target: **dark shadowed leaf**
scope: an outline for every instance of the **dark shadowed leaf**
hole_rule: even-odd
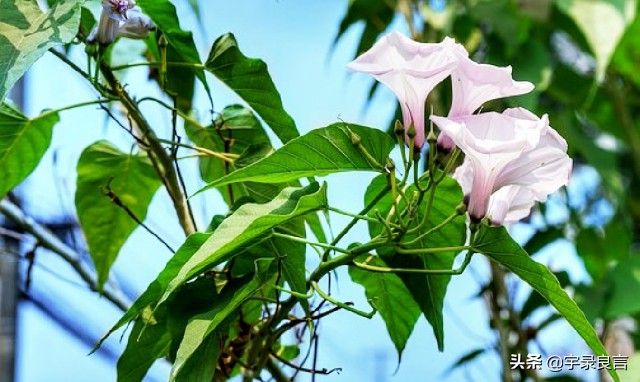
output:
[[[229,282],[222,290],[213,308],[192,318],[186,326],[184,337],[180,345],[171,373],[171,380],[180,373],[189,361],[198,351],[202,346],[206,345],[206,338],[217,329],[226,318],[240,308],[241,304],[258,291],[264,285],[274,282],[276,271],[275,261],[271,259],[261,259],[256,261],[256,270],[253,278],[235,279]]]
[[[118,382],[139,382],[143,380],[148,370],[155,361],[168,353],[171,337],[167,329],[165,321],[150,323],[146,322],[143,318],[138,318],[135,322],[126,347],[119,359],[117,365]]]

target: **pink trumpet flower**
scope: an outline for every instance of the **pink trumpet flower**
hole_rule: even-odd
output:
[[[465,194],[471,219],[476,222],[488,215],[495,225],[518,220],[526,216],[535,202],[545,201],[548,195],[568,183],[573,161],[568,157],[566,141],[550,126],[546,114],[541,119],[523,108],[507,109],[503,114],[491,112],[452,118],[431,116],[431,120],[466,154],[464,163],[454,174]]]
[[[408,145],[410,141],[407,131],[412,124],[416,131],[414,145],[418,150],[424,145],[425,137],[425,102],[428,95],[434,87],[448,76],[457,64],[456,50],[464,49],[452,39],[447,37],[440,43],[420,43],[412,40],[398,32],[394,31],[378,40],[373,47],[347,65],[350,70],[369,74],[389,88],[397,96],[401,107],[405,132],[405,139]]]
[[[472,114],[476,110],[486,102],[496,99],[525,94],[530,92],[535,88],[532,83],[525,81],[514,81],[512,77],[512,70],[511,66],[503,67],[477,63],[470,59],[464,50],[457,50],[458,64],[455,70],[451,72],[452,88],[452,104],[448,116],[450,118],[457,118]],[[438,147],[446,152],[454,148],[454,142],[445,134],[441,133],[438,138]]]

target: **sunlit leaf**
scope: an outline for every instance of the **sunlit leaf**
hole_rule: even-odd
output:
[[[636,9],[636,0],[557,0],[555,4],[575,22],[584,35],[595,56],[596,64],[596,78],[601,82],[604,78],[605,72],[613,54],[628,25],[634,20]]]
[[[314,183],[302,188],[287,187],[272,201],[262,204],[249,203],[242,206],[222,222],[212,234],[192,234],[147,289],[107,334],[96,347],[111,333],[133,319],[148,305],[162,303],[185,282],[204,271],[227,261],[236,254],[265,238],[273,228],[287,222],[312,212],[325,208],[327,204],[326,195],[326,187]]]
[[[140,221],[144,221],[148,206],[161,184],[149,159],[143,155],[132,155],[121,152],[106,141],[98,141],[84,150],[79,160],[77,170],[77,186],[75,200],[79,221],[85,235],[91,256],[98,275],[98,284],[101,289],[109,275],[109,271],[122,246],[138,224],[126,211],[124,206]]]
[[[512,239],[504,227],[490,227],[483,225],[476,239],[476,247],[478,251],[493,260],[501,264],[531,286],[547,300],[567,321],[585,341],[586,343],[597,356],[605,356],[607,353],[596,332],[577,305],[562,288],[557,279],[548,268],[530,258],[528,254]],[[615,381],[620,381],[615,370],[608,370]]]
[[[31,120],[9,105],[5,103],[0,106],[0,153],[0,198],[4,197],[7,193],[22,182],[36,167],[50,145],[53,127],[59,120],[58,113],[45,113]]]
[[[268,72],[267,66],[262,60],[246,57],[240,50],[233,34],[225,34],[217,39],[214,43],[209,56],[205,64],[206,69],[212,73],[234,91],[253,108],[256,112],[274,132],[283,143],[299,136],[295,123],[289,114],[284,110],[280,96]]]
[[[76,0],[59,0],[47,13],[43,13],[34,1],[0,1],[0,103],[4,101],[5,97],[14,85],[34,63],[52,47],[70,42],[76,35],[79,27],[82,1]]]
[[[352,280],[365,288],[366,295],[371,305],[377,309],[384,321],[388,332],[397,350],[399,363],[406,344],[421,313],[420,308],[399,276],[393,273],[380,273],[370,272],[351,266],[348,270]],[[386,267],[385,263],[378,257],[363,256],[357,260],[375,266]]]
[[[286,182],[309,176],[321,176],[339,172],[352,171],[383,171],[383,168],[374,165],[356,146],[352,140],[352,133],[358,136],[361,140],[362,145],[377,162],[383,166],[394,145],[393,140],[381,131],[363,126],[340,123],[336,123],[324,128],[317,129],[291,141],[266,158],[224,177],[212,182],[199,192],[225,184],[248,181],[256,182],[277,183]]]

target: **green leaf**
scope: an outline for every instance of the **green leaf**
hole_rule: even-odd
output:
[[[450,368],[447,372],[448,373],[452,372],[452,371],[461,366],[465,365],[470,362],[477,358],[479,356],[483,354],[484,354],[487,349],[485,348],[478,348],[471,351],[470,351],[459,358]]]
[[[246,248],[265,238],[273,228],[311,212],[326,208],[326,185],[320,187],[316,182],[305,187],[299,188],[290,187],[285,189],[272,201],[262,204],[249,203],[242,206],[222,222],[212,234],[197,234],[191,235],[143,294],[135,301],[133,305],[103,338],[97,346],[110,334],[134,318],[147,306],[155,303],[159,305],[169,297],[181,285],[195,276],[226,261]]]
[[[195,72],[190,68],[180,66],[168,65],[166,73],[166,91],[174,99],[179,110],[188,113],[191,111],[195,89]],[[158,36],[156,32],[152,32],[149,38],[145,40],[148,49],[146,56],[149,61],[161,62],[161,55],[157,40]],[[179,52],[170,43],[166,48],[166,58],[167,62],[183,62]],[[150,67],[149,73],[149,77],[154,79],[162,88],[159,67]]]
[[[594,283],[599,284],[607,275],[617,261],[630,257],[632,240],[630,231],[621,219],[616,219],[607,224],[604,231],[593,228],[585,228],[580,231],[576,238],[576,249]]]
[[[220,298],[217,292],[216,280],[209,277],[201,277],[196,280],[183,286],[173,297],[167,306],[168,324],[172,337],[172,341],[170,353],[172,362],[176,361],[180,345],[183,340],[187,326],[192,318],[209,310],[217,304]],[[228,317],[228,320],[221,324],[219,328],[205,337],[198,348],[186,362],[185,366],[174,376],[174,381],[211,381],[224,343],[230,319],[237,317]]]
[[[82,37],[82,39],[86,39],[90,34],[92,30],[97,23],[95,17],[91,11],[87,8],[83,6],[81,10],[81,16],[80,20],[79,33]]]
[[[151,19],[158,28],[162,31],[168,42],[175,50],[182,62],[194,64],[194,69],[195,74],[202,83],[209,97],[211,97],[209,87],[203,69],[199,68],[201,62],[198,51],[194,42],[192,33],[181,29],[175,6],[168,0],[140,0],[135,2]]]
[[[224,108],[211,126],[200,126],[187,122],[185,124],[185,129],[191,141],[196,145],[213,151],[241,155],[252,146],[265,145],[271,146],[270,141],[261,123],[251,110],[240,105],[232,105]],[[237,163],[229,163],[219,158],[212,156],[200,156],[199,161],[200,175],[205,182],[212,182],[238,169]],[[238,184],[232,186],[218,189],[229,205],[241,197],[248,195],[247,190],[244,185]],[[257,201],[267,201],[258,199],[253,198]]]
[[[526,252],[532,255],[536,254],[536,253],[557,240],[565,237],[563,229],[561,227],[549,226],[544,229],[536,231],[536,232],[527,242],[523,247]]]
[[[311,212],[326,208],[327,204],[326,195],[326,185],[320,187],[317,183],[313,183],[308,186],[301,188],[290,187],[283,190],[273,201],[263,204],[246,204],[241,207],[222,223],[209,239],[196,251],[190,259],[177,270],[177,274],[169,283],[160,300],[161,303],[181,284],[204,270],[211,268],[231,258],[238,249],[246,247],[270,232],[274,227]]]
[[[127,323],[133,320],[143,312],[145,308],[154,304],[160,297],[171,280],[177,273],[180,266],[186,263],[191,256],[213,235],[209,233],[196,233],[188,237],[185,242],[177,251],[169,261],[165,268],[151,284],[147,288],[111,329],[101,338],[92,350],[92,353],[98,349],[107,337]]]
[[[14,85],[34,63],[52,47],[70,42],[77,34],[80,21],[81,0],[59,0],[47,13],[43,13],[34,1],[0,1],[0,103],[3,102],[8,93]]]
[[[548,305],[547,301],[544,297],[534,290],[529,295],[522,307],[520,313],[521,320],[525,320],[532,313],[537,309],[544,306]],[[571,285],[571,282],[568,274],[565,270],[560,272],[554,273],[559,282],[561,287],[564,288]]]
[[[17,110],[4,102],[0,107],[0,154],[0,199],[4,197],[7,193],[19,184],[35,169],[48,148],[51,141],[53,127],[59,120],[58,113],[45,113],[31,120],[24,116]]]
[[[596,63],[596,78],[600,83],[604,78],[605,72],[618,43],[624,34],[627,27],[635,18],[636,6],[636,0],[556,0],[559,9],[566,13],[576,24],[583,34],[591,49],[594,54]]]
[[[561,286],[556,278],[547,267],[533,260],[510,236],[505,227],[491,227],[482,225],[475,242],[475,247],[478,252],[501,264],[528,284],[549,301],[585,341],[597,356],[605,356],[607,353],[596,332],[580,309]],[[610,375],[616,381],[620,381],[615,370],[609,370]]]
[[[176,359],[171,372],[171,381],[184,368],[186,363],[201,346],[207,336],[211,333],[231,314],[240,308],[241,304],[254,294],[264,285],[271,283],[276,274],[276,267],[273,259],[261,259],[256,261],[256,269],[255,276],[249,280],[245,279],[232,279],[222,290],[220,295],[213,308],[206,312],[193,317],[186,326],[184,337],[178,350]]]
[[[269,258],[278,259],[282,279],[288,283],[291,290],[305,295],[307,291],[306,278],[306,246],[304,243],[296,242],[280,237],[269,237],[258,244],[254,245],[236,256],[232,274],[237,275],[245,275],[254,271],[255,265],[255,260],[263,258]],[[280,233],[305,238],[306,232],[303,218],[297,218],[278,227],[273,231]],[[298,298],[299,301],[306,314],[310,314],[308,299]]]
[[[381,315],[386,325],[387,330],[398,352],[398,362],[400,362],[406,344],[421,313],[420,308],[414,300],[410,292],[397,274],[369,272],[353,266],[349,266],[349,274],[352,280],[365,288],[365,293],[371,304]],[[375,266],[384,267],[388,266],[378,257],[369,256],[364,256],[356,260]]]
[[[209,56],[205,64],[206,69],[212,73],[241,97],[245,101],[249,104],[274,132],[283,143],[299,136],[295,123],[289,114],[284,110],[280,96],[268,72],[266,64],[261,60],[246,57],[240,50],[234,35],[229,33],[221,36],[214,43]]]
[[[629,26],[621,40],[612,58],[612,66],[627,79],[634,83],[636,86],[640,86],[640,73],[637,69],[637,64],[640,60],[640,17],[636,17],[633,23]]]
[[[616,267],[608,272],[607,277],[611,285],[611,290],[604,302],[605,306],[602,311],[604,318],[610,320],[626,315],[637,314],[640,310],[640,302],[637,297],[640,292],[640,254],[636,254],[622,258]]]
[[[349,2],[349,7],[344,17],[341,21],[338,32],[335,38],[334,45],[338,41],[351,26],[364,22],[364,29],[362,32],[355,55],[357,56],[369,49],[375,42],[378,36],[382,34],[393,20],[398,2],[397,0],[382,1],[360,0],[353,0]]]
[[[140,318],[135,322],[126,347],[123,353],[120,357],[117,363],[117,382],[138,382],[142,381],[152,364],[158,359],[166,355],[169,349],[171,338],[164,321],[160,322],[148,323],[144,319]]]
[[[216,330],[209,333],[206,337],[201,340],[201,343],[195,351],[190,355],[189,359],[184,362],[184,366],[173,376],[173,381],[178,382],[209,381],[213,380],[219,356],[222,350],[221,344],[225,340],[222,332]]]
[[[86,148],[80,157],[77,168],[77,185],[75,201],[79,221],[85,235],[90,253],[98,275],[98,285],[101,289],[108,278],[110,269],[122,246],[138,224],[126,211],[122,206],[126,207],[140,222],[144,221],[149,204],[161,184],[149,159],[143,155],[131,155],[123,153],[106,141],[99,141]],[[108,196],[109,189],[113,192]]]
[[[444,343],[444,325],[442,312],[447,286],[450,280],[451,275],[439,275],[409,274],[405,273],[398,275],[403,281],[432,327],[437,341],[439,350],[443,351]],[[438,185],[434,194],[431,212],[426,224],[418,233],[423,233],[439,224],[456,212],[456,208],[462,201],[463,197],[462,192],[457,182],[450,177],[446,177],[443,182]],[[385,263],[394,268],[406,268],[440,270],[451,269],[457,253],[453,252],[420,255],[396,254],[392,248],[384,248],[378,250]],[[426,237],[412,244],[404,244],[408,248],[452,247],[463,245],[466,237],[466,228],[464,216],[459,216],[436,233]],[[385,175],[380,175],[372,181],[365,195],[365,206],[386,187],[387,181]],[[388,193],[379,201],[369,214],[372,218],[376,209],[385,217],[389,212],[393,204],[392,193]],[[413,222],[411,228],[423,220],[429,195],[425,195]],[[374,237],[381,233],[383,228],[380,224],[370,222],[369,226],[370,236]],[[416,239],[417,233],[406,235],[401,243],[405,243]],[[408,196],[417,189],[414,185],[405,190]],[[404,209],[405,203],[403,199],[400,203],[400,210]]]
[[[198,192],[222,185],[244,181],[275,183],[286,182],[305,177],[326,175],[339,172],[350,171],[382,171],[383,169],[373,165],[361,151],[352,143],[351,133],[357,134],[361,139],[362,145],[378,163],[384,165],[389,154],[394,146],[393,140],[382,131],[362,126],[342,123],[337,123],[310,132],[289,142],[269,156],[253,164],[212,182]]]

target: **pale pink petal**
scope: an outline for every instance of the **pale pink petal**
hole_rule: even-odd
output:
[[[431,120],[465,153],[465,160],[454,174],[464,192],[471,220],[478,221],[488,214],[496,222],[502,222],[506,220],[516,220],[525,216],[536,201],[545,201],[548,194],[567,184],[571,170],[571,160],[566,153],[567,148],[566,141],[549,126],[547,115],[540,118],[524,109],[510,109],[501,114],[491,112],[455,118],[431,116]]]
[[[501,225],[504,223],[509,223],[516,222],[530,215],[531,209],[537,201],[533,190],[526,188],[512,185],[504,187],[495,192],[491,197],[490,204],[487,214],[490,218],[493,225]]]
[[[476,63],[464,55],[459,55],[458,67],[451,73],[452,85],[452,105],[449,113],[449,117],[454,117],[463,116],[471,114],[486,102],[496,99],[529,93],[534,89],[533,83],[525,81],[514,81],[512,77],[512,69],[510,66],[506,67],[499,67],[492,65]]]
[[[350,70],[369,74],[390,89],[396,96],[401,106],[405,131],[412,123],[416,129],[415,146],[421,149],[425,140],[425,123],[424,119],[426,98],[436,85],[447,77],[457,64],[457,57],[454,51],[459,48],[452,38],[445,38],[443,42],[437,44],[431,43],[419,43],[412,40],[398,32],[392,32],[376,42],[372,48],[347,65]],[[409,139],[405,137],[408,144]]]
[[[128,18],[118,29],[116,35],[118,37],[123,37],[133,39],[143,39],[149,36],[150,32],[155,29],[155,27],[150,18],[141,12],[140,8],[136,7],[128,11]]]
[[[107,12],[103,11],[101,13],[99,22],[97,26],[95,27],[87,38],[88,41],[91,42],[97,41],[101,44],[109,44],[115,40],[117,31],[119,26],[119,22],[109,16]]]

